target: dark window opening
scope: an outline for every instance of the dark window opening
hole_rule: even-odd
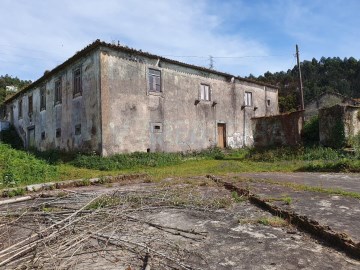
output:
[[[81,124],[77,124],[79,125],[75,125],[75,135],[80,135],[81,133]]]
[[[149,92],[161,92],[161,72],[158,70],[153,69],[149,69]]]
[[[40,109],[41,111],[46,109],[46,89],[44,85],[42,88],[41,86],[40,93]]]
[[[32,95],[28,97],[28,114],[31,115],[32,115],[33,111],[33,97]]]
[[[21,98],[18,103],[18,117],[21,118],[22,118],[23,114],[22,109],[22,102],[23,102]]]
[[[267,106],[270,106],[270,102],[271,102],[269,98],[267,101]]]
[[[61,103],[62,99],[62,89],[61,78],[56,81],[55,82],[55,104],[57,104]]]
[[[45,136],[46,138],[45,133],[46,132],[42,132],[41,135],[41,139],[44,140],[45,140]]]
[[[73,96],[82,95],[82,77],[81,68],[78,68],[73,71]]]
[[[57,129],[56,130],[56,138],[62,137],[61,136],[61,129],[59,128]]]
[[[162,133],[163,127],[162,123],[152,123],[151,126],[151,131],[154,133]]]
[[[147,148],[147,153],[150,153],[150,148]]]

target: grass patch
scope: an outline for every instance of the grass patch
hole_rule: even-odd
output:
[[[244,181],[251,181],[260,182],[277,185],[290,188],[297,191],[305,191],[323,193],[331,195],[336,195],[353,198],[360,199],[360,193],[356,192],[346,191],[340,189],[334,188],[325,188],[317,186],[311,186],[299,184],[288,182],[282,182],[266,179],[254,179],[250,180],[241,180]],[[288,197],[285,197],[280,199],[281,200],[285,200],[283,199]],[[290,204],[293,201],[291,200]]]
[[[259,224],[266,225],[264,226],[279,227],[284,227],[289,226],[288,222],[285,220],[279,217],[275,216],[276,217],[263,217],[258,219],[257,222]]]
[[[19,150],[15,150],[8,145],[0,143],[0,179],[1,183],[0,187],[7,187],[16,186],[20,184],[26,184],[42,182],[48,182],[50,181],[59,175],[58,169],[56,166],[52,166],[43,161],[38,159],[33,155],[27,152]]]
[[[239,222],[241,224],[259,224],[267,226],[278,227],[285,227],[289,226],[289,223],[287,221],[280,217],[276,216],[272,216],[270,217],[262,217],[254,219],[249,218],[247,219],[240,219]]]
[[[236,191],[232,191],[231,193],[232,197],[236,203],[238,203],[243,202],[247,200],[247,197],[243,196],[239,196],[237,192]]]

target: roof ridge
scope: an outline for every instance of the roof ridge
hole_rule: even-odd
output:
[[[85,47],[66,60],[62,63],[51,70],[29,85],[25,87],[16,93],[5,100],[4,103],[9,102],[27,91],[37,85],[44,82],[48,78],[52,76],[58,72],[62,68],[75,61],[87,53],[101,46],[107,47],[112,49],[126,51],[149,57],[157,58],[164,61],[179,65],[184,66],[191,68],[208,72],[229,78],[233,77],[241,81],[251,83],[276,89],[279,89],[279,87],[273,85],[250,79],[245,78],[227,73],[199,66],[178,61],[139,50],[122,45],[117,45],[109,43],[97,39]]]

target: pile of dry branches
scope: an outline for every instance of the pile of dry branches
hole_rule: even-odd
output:
[[[188,244],[204,241],[207,236],[206,232],[197,231],[192,228],[160,224],[154,217],[155,214],[165,210],[178,209],[190,209],[203,212],[218,207],[220,202],[208,201],[203,197],[199,198],[190,192],[182,193],[187,197],[166,189],[144,190],[140,192],[128,192],[117,190],[110,193],[94,193],[64,192],[59,196],[39,198],[33,201],[14,204],[0,209],[0,266],[7,269],[67,269],[71,268],[112,269],[200,269],[206,268],[206,262],[203,256],[191,250]]]

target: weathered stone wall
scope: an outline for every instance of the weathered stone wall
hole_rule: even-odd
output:
[[[6,117],[15,127],[23,141],[26,147],[29,143],[29,130],[33,130],[35,134],[35,147],[40,150],[59,149],[69,151],[77,150],[82,151],[94,151],[101,152],[100,108],[99,95],[99,51],[95,51],[79,59],[74,63],[61,70],[44,82],[35,86],[17,97],[10,102],[6,104]],[[73,97],[73,69],[81,66],[82,76],[82,95]],[[55,104],[55,81],[61,77],[62,87],[62,102],[59,104]],[[46,86],[46,106],[45,110],[40,110],[40,87]],[[29,115],[28,97],[32,95],[33,99],[33,114]],[[81,134],[75,136],[75,126],[81,124]],[[19,100],[22,99],[22,117],[19,117]],[[61,128],[61,136],[56,138],[56,130]],[[42,132],[45,132],[45,138],[42,138]]]
[[[334,147],[338,148],[339,147],[347,146],[351,144],[351,139],[355,136],[359,134],[360,130],[360,107],[356,106],[344,105],[336,105],[329,108],[324,108],[319,111],[319,131],[320,143],[325,146]]]
[[[217,123],[224,123],[226,127],[226,145],[235,148],[253,145],[253,137],[251,122],[252,117],[278,114],[278,95],[277,90],[251,83],[229,78],[211,73],[163,62],[140,56],[134,57],[103,47],[101,55],[101,105],[102,109],[103,155],[109,155],[121,152],[148,151],[159,151],[172,152],[203,149],[218,144]],[[148,84],[148,68],[160,70],[162,93],[149,93]],[[199,98],[200,84],[206,84],[210,86],[211,101],[194,102]],[[253,106],[244,107],[244,91],[252,92],[253,98]],[[160,126],[160,130],[154,131],[154,125]]]
[[[303,111],[292,112],[292,113],[277,115],[266,117],[262,117],[252,118],[252,126],[254,137],[254,147],[281,146],[292,146],[300,144],[302,141],[301,134],[303,126]]]

